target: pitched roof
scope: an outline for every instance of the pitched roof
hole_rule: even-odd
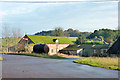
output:
[[[102,45],[95,45],[96,46],[92,47],[94,45],[91,44],[83,44],[79,45],[71,45],[67,47],[62,49],[63,50],[78,50],[83,48],[86,49],[93,49],[91,48],[95,49],[93,48],[98,49],[108,49],[109,47],[109,45],[104,45],[106,44]]]
[[[118,41],[115,41],[113,45],[108,49],[107,53],[114,54],[120,53],[120,37],[116,40]]]
[[[108,49],[110,45],[106,44],[102,45],[96,45],[93,47],[91,48],[102,49]]]
[[[53,39],[58,39],[59,40],[59,44],[74,44],[70,41],[71,40],[66,37],[56,37],[48,36],[44,36],[30,35],[26,35],[36,44],[55,44],[55,42],[53,42]]]
[[[82,48],[83,47],[81,47],[77,45],[69,45],[68,47],[61,49],[64,50],[78,50]]]

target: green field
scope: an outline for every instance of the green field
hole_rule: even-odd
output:
[[[73,62],[82,64],[86,64],[92,66],[106,68],[108,69],[119,70],[118,65],[118,58],[102,57],[83,57],[83,58],[76,60],[73,61]]]

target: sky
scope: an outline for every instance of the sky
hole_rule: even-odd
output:
[[[56,29],[54,28],[58,27],[62,27],[64,30],[70,28],[77,29],[82,32],[93,32],[94,30],[103,29],[101,28],[117,29],[118,25],[118,2],[116,1],[109,1],[97,2],[91,1],[93,2],[84,1],[80,1],[82,2],[75,2],[51,3],[16,3],[0,2],[0,26],[1,26],[4,24],[6,24],[11,27],[16,27],[21,29],[24,33],[29,34],[33,34],[37,32]],[[0,31],[2,28],[0,27]]]

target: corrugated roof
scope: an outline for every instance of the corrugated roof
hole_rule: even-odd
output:
[[[53,39],[58,39],[59,40],[59,44],[74,44],[70,41],[71,40],[66,37],[58,37],[46,36],[42,36],[30,35],[26,35],[36,44],[55,44],[55,42],[53,42]]]

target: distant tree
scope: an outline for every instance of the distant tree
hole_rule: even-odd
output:
[[[5,49],[6,52],[8,52],[8,50],[10,39],[11,33],[10,35],[11,31],[8,25],[6,24],[5,23],[2,27],[2,39],[4,39],[4,44],[3,45]],[[3,43],[3,40],[2,41]]]
[[[100,36],[100,38],[102,41],[103,43],[104,39],[103,36]]]
[[[11,38],[13,38],[13,42],[16,43],[17,43],[22,36],[23,34],[20,28],[13,27],[11,31]]]
[[[81,34],[87,37],[88,36],[92,33],[90,32],[79,32],[79,30],[75,29],[77,30],[75,30],[71,28],[70,28],[66,30],[63,30],[62,28],[63,34],[62,35],[67,37],[71,36],[69,37],[79,37]],[[43,31],[35,33],[35,35],[46,36],[56,36],[57,35],[55,30],[49,30],[47,31]],[[59,28],[58,26],[57,28]]]
[[[113,39],[106,38],[105,41],[109,43],[110,44],[114,43]]]
[[[35,33],[35,35],[46,36],[50,36],[50,35],[52,32],[52,30],[48,30],[50,31],[44,31]]]
[[[80,35],[76,41],[75,43],[77,44],[81,44],[84,43],[84,42],[86,38],[84,35]]]
[[[60,27],[59,27],[55,28],[55,29],[51,34],[51,36],[65,36],[63,29]]]
[[[105,41],[108,42],[113,42],[115,39],[116,41],[116,39],[118,35],[118,30],[106,29],[98,29],[100,30],[96,30],[86,38],[90,39],[93,38],[96,36],[99,38],[101,38],[101,35]]]
[[[70,28],[66,31],[69,32],[73,32],[75,31],[71,28]]]

